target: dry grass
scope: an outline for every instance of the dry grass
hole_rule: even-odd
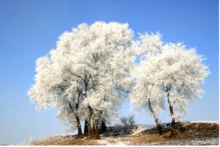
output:
[[[144,145],[156,143],[158,145],[162,145],[166,144],[166,146],[168,141],[170,145],[193,145],[192,139],[193,140],[198,141],[209,140],[214,138],[218,140],[219,136],[219,126],[218,124],[202,123],[188,123],[190,124],[186,124],[183,128],[180,128],[176,131],[175,131],[173,136],[168,138],[167,139],[167,135],[168,137],[170,132],[163,133],[161,136],[157,134],[143,134],[139,136],[135,137],[131,137],[132,146],[133,145]],[[201,144],[204,145],[213,145],[209,143],[205,144]],[[219,143],[218,141],[216,145],[220,144]],[[173,142],[174,144],[171,143]]]
[[[219,126],[218,124],[210,123],[188,123],[190,124],[186,124],[183,128],[179,128],[178,131],[179,132],[175,131],[173,136],[169,138],[167,138],[169,132],[164,133],[161,135],[156,134],[144,133],[137,135],[136,136],[132,135],[125,136],[122,138],[113,137],[113,138],[108,137],[99,139],[98,140],[94,139],[86,139],[86,137],[82,139],[75,139],[76,136],[69,135],[61,136],[54,136],[34,141],[28,143],[20,144],[18,145],[94,145],[120,145],[173,145],[196,145],[209,145],[213,145],[212,141],[214,138],[214,145],[218,145],[219,143],[218,139],[219,137]]]

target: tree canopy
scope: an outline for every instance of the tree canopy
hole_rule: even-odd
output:
[[[186,105],[190,102],[194,100],[198,97],[202,97],[203,91],[201,88],[201,84],[203,84],[205,79],[210,73],[207,66],[203,64],[204,59],[203,56],[197,54],[195,48],[186,49],[186,46],[181,43],[173,44],[175,43],[163,43],[161,40],[161,36],[158,32],[157,34],[148,35],[150,34],[141,35],[139,48],[138,48],[141,59],[140,64],[135,67],[133,71],[133,77],[136,78],[136,83],[131,94],[132,99],[131,102],[136,105],[138,109],[146,108],[151,112],[155,119],[156,123],[158,118],[156,117],[163,109],[164,111],[165,101],[167,101],[169,106],[170,114],[172,121],[179,120],[183,119],[183,114],[187,112]],[[174,110],[178,111],[174,114]]]
[[[30,99],[40,108],[49,108],[54,107],[58,108],[58,117],[64,123],[67,119],[70,121],[70,116],[79,117],[83,120],[87,119],[89,116],[89,127],[92,120],[105,119],[105,121],[110,122],[116,117],[118,108],[123,100],[127,97],[127,93],[131,89],[130,85],[133,81],[129,78],[130,74],[130,70],[133,65],[134,59],[134,55],[130,49],[133,44],[133,31],[128,28],[128,24],[121,24],[114,22],[108,24],[103,22],[97,22],[89,26],[86,24],[80,24],[77,28],[73,28],[71,32],[66,32],[59,37],[59,41],[57,43],[57,48],[50,51],[49,55],[39,58],[36,63],[36,68],[37,74],[35,77],[36,84],[29,90],[28,95],[30,95]]]

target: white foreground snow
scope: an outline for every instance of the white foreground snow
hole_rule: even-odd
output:
[[[117,143],[113,143],[115,144],[109,142],[110,140],[111,139],[107,139],[105,140],[96,140],[98,143],[109,146],[124,146],[129,145],[129,142],[125,143],[127,142],[123,142],[118,139],[114,139],[114,141]]]
[[[159,142],[155,142],[148,144],[144,144],[147,145],[219,145],[219,138],[208,138],[204,139],[184,139],[174,140]]]

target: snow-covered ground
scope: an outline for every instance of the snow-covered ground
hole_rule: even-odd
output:
[[[146,144],[144,145],[219,145],[219,138],[207,138],[205,139],[182,139],[166,141],[161,142],[157,142]]]
[[[186,123],[212,123],[219,124],[219,120],[215,120],[217,121],[186,121]]]
[[[135,129],[134,129],[132,134],[130,135],[138,135],[142,132],[144,131],[152,128],[156,126],[154,125],[138,125],[137,127],[139,128]]]
[[[106,139],[104,140],[96,140],[97,143],[104,145],[110,146],[114,145],[115,146],[125,146],[130,144],[130,142],[126,142],[122,141],[124,142],[120,141],[120,139],[114,139],[114,141],[113,141],[110,139]],[[112,143],[113,142],[115,143]]]

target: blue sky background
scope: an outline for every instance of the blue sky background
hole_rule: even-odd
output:
[[[30,103],[27,92],[34,83],[35,67],[35,62],[38,58],[47,54],[52,48],[56,48],[56,42],[61,34],[65,31],[71,31],[71,29],[81,23],[87,23],[90,25],[96,21],[102,21],[109,22],[114,21],[122,23],[129,23],[130,28],[134,30],[136,38],[138,33],[151,32],[156,33],[158,30],[163,36],[163,41],[176,43],[179,41],[187,45],[188,48],[196,46],[198,54],[203,54],[206,59],[205,63],[209,68],[212,74],[206,79],[206,83],[202,86],[206,93],[202,99],[198,99],[188,106],[190,115],[185,117],[185,120],[202,121],[211,121],[219,119],[219,38],[219,4],[218,0],[135,0],[77,0],[15,0],[0,0],[0,97],[0,144],[9,144],[20,143],[24,141],[29,141],[29,137],[33,137],[37,139],[55,135],[64,134],[66,127],[55,119],[56,109],[36,111],[35,105]],[[127,116],[131,114],[135,114],[135,120],[137,124],[154,124],[153,120],[149,115],[140,113],[137,115],[134,111],[130,111],[129,102],[127,102],[121,106],[120,116]],[[160,114],[161,122],[170,122],[168,110]]]

